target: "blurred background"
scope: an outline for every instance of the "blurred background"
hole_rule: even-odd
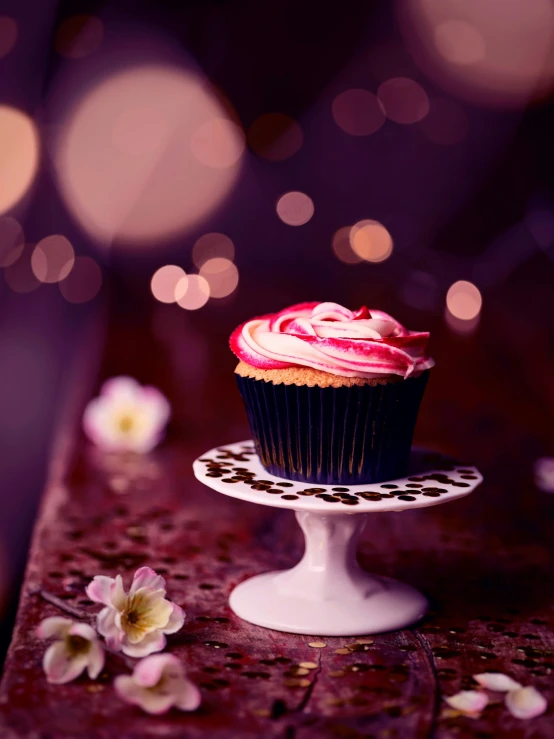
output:
[[[440,383],[431,384],[423,410],[423,440],[454,451],[459,435],[473,435],[477,462],[486,447],[491,464],[501,456],[529,471],[533,458],[554,453],[554,441],[544,420],[553,410],[554,236],[554,4],[549,0],[353,0],[325,4],[314,0],[220,1],[119,0],[91,1],[3,0],[0,4],[0,515],[0,605],[6,641],[38,504],[55,459],[61,465],[60,430],[72,422],[104,376],[126,373],[161,387],[175,408],[170,436],[182,443],[207,442],[207,447],[246,437],[246,422],[234,386],[228,335],[240,321],[303,300],[334,300],[355,309],[364,304],[391,312],[410,329],[430,330]],[[500,415],[486,400],[505,391]],[[518,378],[520,393],[505,390],[507,376]]]

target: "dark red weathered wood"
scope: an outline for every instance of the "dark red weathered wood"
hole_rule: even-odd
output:
[[[377,736],[386,729],[401,737],[428,737],[437,708],[435,675],[446,693],[469,685],[472,672],[495,669],[549,690],[553,643],[545,609],[533,602],[533,616],[512,613],[500,599],[510,570],[512,587],[534,586],[543,579],[544,552],[536,547],[534,573],[529,572],[529,555],[515,547],[491,556],[486,543],[470,532],[456,538],[453,546],[446,531],[459,528],[463,503],[406,514],[411,520],[392,514],[380,514],[362,545],[361,560],[374,570],[402,577],[425,589],[437,602],[437,610],[419,629],[373,637],[374,644],[361,645],[349,654],[334,653],[356,639],[323,639],[324,649],[307,646],[318,639],[268,631],[243,623],[228,610],[226,599],[231,588],[244,577],[274,567],[290,565],[301,553],[301,539],[292,515],[220,497],[189,480],[187,452],[176,447],[161,452],[155,460],[120,460],[82,453],[67,486],[55,482],[48,491],[36,536],[3,686],[3,730],[22,737],[47,730],[51,736],[73,737],[78,727],[89,736],[118,736],[124,724],[126,737],[161,731],[190,736],[281,736],[288,727],[300,737],[321,735],[338,736],[348,728],[352,736]],[[97,684],[83,678],[67,686],[48,686],[40,671],[40,659],[45,646],[31,633],[41,618],[59,611],[38,595],[41,588],[92,616],[98,609],[87,602],[82,588],[97,573],[129,575],[145,562],[167,576],[170,596],[187,610],[187,624],[181,633],[170,638],[170,649],[181,657],[202,689],[205,704],[199,714],[151,718],[119,702],[110,685],[113,676],[126,668],[118,658],[109,657],[106,672]],[[455,726],[459,736],[492,735],[501,727],[505,736],[524,736],[522,724],[494,706],[479,721],[464,718],[440,719],[436,735],[447,737]],[[547,716],[533,721],[534,736],[547,736]],[[319,667],[296,676],[294,667],[309,660]],[[495,568],[502,573],[502,582],[496,583]]]
[[[498,357],[472,344],[462,370],[450,355],[446,336],[442,373],[430,386],[428,402],[436,411],[423,413],[418,442],[429,445],[440,438],[442,449],[478,464],[487,482],[469,498],[432,509],[372,516],[361,544],[360,559],[367,569],[408,581],[429,594],[434,609],[418,628],[371,637],[373,641],[341,652],[356,639],[322,638],[324,648],[309,647],[319,639],[268,631],[240,621],[230,611],[226,601],[234,584],[256,573],[293,564],[301,554],[302,541],[293,514],[231,500],[201,486],[192,478],[192,459],[215,444],[246,437],[244,428],[237,423],[231,383],[215,388],[210,423],[197,422],[197,437],[188,429],[147,459],[104,457],[80,441],[68,472],[63,456],[45,496],[22,593],[19,614],[0,692],[0,737],[85,737],[208,736],[217,739],[241,737],[328,737],[353,738],[494,737],[546,739],[552,735],[553,717],[554,622],[550,603],[554,576],[549,543],[553,536],[553,499],[533,488],[528,472],[538,445],[548,438],[548,428],[540,420],[546,396],[538,391],[518,393],[520,384],[532,386],[533,365],[524,366],[517,380],[498,371],[504,362],[518,360],[501,330],[484,334],[498,345]],[[151,717],[119,701],[111,686],[113,676],[127,668],[120,658],[109,656],[105,672],[96,684],[83,678],[66,686],[48,686],[39,666],[45,646],[32,632],[42,618],[60,612],[39,595],[43,589],[93,618],[98,609],[87,601],[83,587],[96,574],[122,574],[127,582],[136,568],[146,562],[167,577],[169,595],[188,612],[184,630],[169,638],[169,649],[180,656],[202,691],[203,705],[199,712]],[[501,704],[489,707],[479,719],[448,715],[441,697],[472,685],[473,672],[504,671],[525,684],[533,684],[547,696],[551,706],[546,714],[527,723],[511,717]],[[494,395],[481,373],[497,376]],[[315,669],[299,668],[301,662],[314,662]],[[515,412],[519,424],[508,423]],[[519,466],[510,464],[519,455]]]

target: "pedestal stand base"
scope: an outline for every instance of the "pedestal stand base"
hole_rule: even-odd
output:
[[[481,483],[482,477],[476,469],[434,454],[413,450],[410,477],[370,485],[342,486],[318,486],[277,478],[264,470],[250,441],[212,449],[193,463],[195,475],[205,484],[223,494],[251,502],[294,510],[305,539],[305,552],[301,561],[290,570],[260,574],[238,585],[230,595],[230,607],[241,618],[259,626],[298,634],[324,636],[360,636],[404,628],[418,621],[426,612],[428,605],[426,598],[412,587],[385,577],[371,575],[360,568],[356,556],[357,544],[370,512],[398,511],[440,504],[469,494]]]
[[[427,600],[413,588],[385,577],[372,576],[361,569],[356,558],[356,550],[359,537],[367,521],[367,514],[341,514],[327,515],[316,512],[296,511],[296,517],[305,537],[305,552],[301,561],[290,570],[259,575],[237,586],[230,596],[230,606],[238,616],[254,624],[277,630],[309,635],[342,636],[366,635],[403,628],[420,619],[427,609]]]
[[[239,585],[232,591],[229,602],[232,609],[239,617],[254,624],[275,630],[307,635],[328,636],[356,636],[381,633],[407,627],[422,618],[428,607],[427,599],[412,587],[387,578],[367,576],[368,596],[357,600],[343,600],[335,599],[323,601],[311,600],[299,594],[292,594],[283,589],[282,578],[288,572],[271,572],[256,576]]]

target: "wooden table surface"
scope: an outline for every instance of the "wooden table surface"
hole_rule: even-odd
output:
[[[547,418],[554,403],[544,349],[526,353],[537,337],[524,332],[514,341],[514,326],[485,317],[476,335],[462,339],[437,326],[438,363],[430,383],[417,432],[417,441],[478,465],[486,482],[470,497],[435,508],[371,516],[358,556],[367,569],[409,582],[429,595],[433,610],[416,628],[374,636],[372,644],[357,644],[354,638],[314,638],[263,630],[237,619],[226,602],[234,585],[259,572],[293,565],[302,554],[302,538],[292,513],[225,498],[197,483],[190,468],[195,457],[214,446],[248,437],[224,343],[203,357],[207,365],[220,364],[225,370],[216,383],[198,376],[205,365],[198,365],[189,386],[165,379],[190,364],[191,324],[182,342],[161,339],[165,354],[145,344],[139,327],[125,329],[126,347],[142,342],[142,379],[153,380],[152,366],[177,411],[167,442],[146,458],[102,456],[79,437],[77,415],[60,440],[36,529],[0,695],[0,737],[207,737],[211,739],[336,737],[341,739],[455,737],[548,739],[554,735],[554,615],[551,604],[554,575],[552,555],[554,498],[535,489],[532,479],[532,461],[546,451],[552,432]],[[147,563],[167,578],[169,596],[185,609],[188,618],[181,632],[169,637],[169,649],[183,660],[202,692],[203,706],[194,714],[172,712],[156,718],[121,702],[111,687],[113,676],[127,669],[119,658],[108,655],[106,668],[96,683],[83,678],[64,686],[48,685],[40,668],[44,646],[33,633],[40,619],[71,609],[92,620],[98,608],[85,598],[84,587],[95,574],[122,574],[127,584],[136,568]],[[448,715],[442,697],[472,686],[472,673],[500,671],[541,690],[551,703],[546,714],[527,722],[511,717],[501,702],[488,707],[479,719]],[[116,330],[110,332],[104,375],[130,370]],[[314,662],[314,669],[297,669],[300,662]]]

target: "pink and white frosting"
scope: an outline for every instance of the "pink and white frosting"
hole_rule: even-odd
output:
[[[425,354],[430,333],[409,331],[388,314],[378,310],[369,310],[364,306],[354,312],[336,303],[308,302],[294,305],[277,313],[255,318],[239,326],[231,335],[230,346],[234,354],[241,360],[258,369],[280,369],[302,366],[348,377],[377,378],[387,375],[396,375],[406,378],[432,367],[435,362]]]

